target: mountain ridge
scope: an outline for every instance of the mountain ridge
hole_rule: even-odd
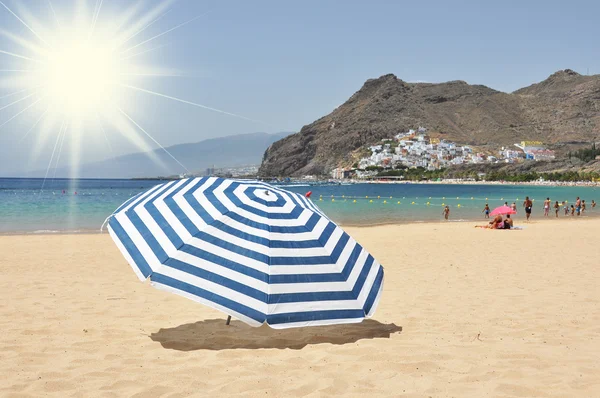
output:
[[[483,85],[474,85],[458,80],[441,83],[408,83],[390,73],[368,81],[344,103],[330,113],[303,127],[300,131],[272,144],[265,152],[259,174],[266,176],[297,176],[309,174],[322,175],[339,165],[351,165],[362,149],[384,138],[391,138],[397,133],[421,126],[427,127],[433,135],[455,142],[491,150],[525,140],[535,140],[558,146],[571,142],[591,142],[600,139],[600,75],[585,76],[566,68],[553,74],[543,81],[506,94]]]
[[[193,143],[176,144],[166,148],[175,158],[188,168],[189,172],[201,172],[210,167],[235,167],[260,164],[265,149],[274,142],[290,134],[285,132],[271,134],[260,132],[241,134],[212,138]],[[82,164],[78,169],[78,178],[140,178],[177,175],[186,171],[162,149],[156,149],[150,152],[138,152],[118,156],[101,161]],[[71,176],[69,167],[61,167],[57,169],[41,170],[25,173],[27,177],[43,177],[47,174],[59,177],[67,177]]]

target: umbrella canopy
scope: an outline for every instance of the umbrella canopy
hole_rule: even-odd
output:
[[[110,235],[139,278],[143,280],[149,279],[154,287],[176,293],[224,312],[254,326],[266,323],[275,328],[360,322],[374,313],[383,287],[383,267],[352,238],[328,218],[306,197],[264,183],[206,177],[173,181],[157,186],[130,199],[117,209],[107,222]]]
[[[493,216],[495,215],[499,215],[516,214],[516,211],[511,208],[511,207],[504,205],[494,209],[494,210],[489,214]]]

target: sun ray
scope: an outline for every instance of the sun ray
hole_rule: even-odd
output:
[[[115,129],[119,131],[121,135],[142,152],[144,152],[153,162],[161,167],[166,169],[166,165],[164,163],[157,155],[155,149],[144,140],[142,135],[139,132],[125,116],[116,109],[115,110],[116,114],[114,116],[107,120]]]
[[[25,22],[15,13],[3,2],[0,0],[0,5],[1,5],[7,10],[17,19],[28,29],[43,43],[47,46],[49,46],[47,42]]]
[[[130,89],[161,97],[186,104],[198,107],[204,109],[223,114],[253,122],[265,125],[269,125],[270,124],[257,120],[253,119],[240,115],[228,112],[200,104],[185,100],[174,97],[149,90],[129,85],[121,84],[123,86]]]
[[[29,98],[34,95],[36,94],[34,93],[32,93],[28,95],[13,102],[2,107],[0,107],[0,111],[1,111],[8,108],[8,107],[12,106]]]
[[[179,73],[122,73],[119,75],[123,76],[127,76],[146,77],[183,77],[186,75]]]
[[[183,168],[186,172],[190,172],[185,165],[184,165],[177,159],[162,145],[155,139],[145,130],[126,113],[120,108],[117,108],[124,116],[140,130],[155,143],[170,157]]]
[[[24,59],[30,61],[40,63],[44,63],[39,60],[34,59],[29,57],[17,54],[3,50],[0,50],[0,53],[18,58]]]
[[[10,122],[29,109],[34,106],[42,100],[42,98],[40,98],[20,111],[16,114],[1,124],[0,123],[0,128],[1,128]]]
[[[52,181],[54,181],[58,167],[61,155],[64,142],[66,134],[67,131],[69,126],[68,123],[67,123],[62,131],[62,133],[60,131],[59,134],[60,135],[62,134],[62,138],[60,140],[59,149],[57,157],[55,164],[54,171],[52,179]]]
[[[0,30],[0,35],[4,36],[13,42],[24,48],[29,50],[36,54],[45,53],[46,49],[33,42],[22,37],[5,30]]]
[[[212,11],[213,10],[209,10],[189,20],[182,23],[163,32],[139,43],[120,52],[122,53],[126,53],[136,48],[154,40],[162,36],[182,27],[188,24],[197,20]]]
[[[15,92],[10,93],[2,96],[0,96],[0,99],[2,99],[10,97],[15,95],[29,90],[29,88],[24,88],[26,89],[19,90]]]
[[[148,24],[151,24],[156,19],[172,4],[177,0],[166,0],[161,2],[147,12],[138,17],[136,21],[134,22],[118,35],[117,39],[118,47],[122,47],[125,43],[142,31],[146,29]],[[124,23],[132,19],[136,14],[141,2],[131,8],[128,17],[119,28],[119,30]]]
[[[61,25],[59,20],[52,3],[51,0],[47,0],[47,1],[58,26],[60,27]]]
[[[17,145],[19,144],[27,138],[28,136],[34,129],[49,111],[50,107],[47,107],[47,108],[28,130],[24,135],[23,134],[19,140],[18,139]]]
[[[43,191],[45,184],[47,178],[49,173],[54,156],[59,140],[61,136],[60,131],[62,131],[65,122],[64,119],[60,130],[56,140],[55,143],[46,171],[42,184],[40,191],[41,192]]]
[[[104,128],[99,115],[97,113],[96,116],[97,122],[100,129],[103,134],[110,152],[112,159],[116,160],[115,152],[114,151],[107,134]]]
[[[97,7],[96,7],[93,19],[88,38],[89,40],[89,37],[93,36],[94,31],[96,24],[103,2],[103,0],[100,0],[98,6],[98,0],[97,3]]]
[[[171,10],[167,10],[167,11],[160,15],[156,18],[137,31],[120,43],[120,46],[122,46],[135,37],[150,27],[161,19],[168,14]]]
[[[149,49],[136,53],[129,55],[125,57],[120,58],[121,62],[122,61],[139,56],[150,52],[155,51],[166,46],[166,44],[161,44],[161,45],[153,47]]]

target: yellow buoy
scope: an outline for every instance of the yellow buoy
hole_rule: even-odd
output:
[[[381,196],[377,196],[378,200],[380,197]]]
[[[444,200],[445,200],[445,197],[441,198]]]
[[[471,200],[474,200],[474,197],[471,197]]]
[[[353,200],[353,203],[356,203],[356,200]]]
[[[319,198],[319,201],[322,201],[322,198]]]
[[[486,198],[486,202],[488,199],[489,198]]]
[[[382,202],[385,204],[388,202],[385,200]]]
[[[459,204],[456,206],[460,208],[462,206]]]
[[[368,198],[368,196],[365,196],[365,198]]]
[[[430,202],[425,203],[429,206],[430,204]]]
[[[390,199],[392,199],[392,196],[390,196]]]
[[[373,203],[373,200],[368,201],[371,203]]]
[[[500,199],[503,200],[503,198]]]
[[[345,195],[342,195],[342,198],[345,198]]]
[[[430,199],[432,199],[432,197],[427,198]]]
[[[445,202],[444,204],[443,202],[441,206],[445,206]]]
[[[457,201],[459,198],[460,197],[456,197]]]
[[[398,200],[397,204],[401,204],[400,200],[399,202]]]
[[[332,198],[331,201],[334,202],[336,200]]]

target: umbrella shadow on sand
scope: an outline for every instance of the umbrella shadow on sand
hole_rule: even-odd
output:
[[[308,345],[328,343],[338,345],[353,343],[363,339],[390,338],[392,334],[402,332],[402,327],[394,324],[384,324],[371,319],[365,320],[361,323],[275,330],[264,324],[258,328],[251,327],[240,321],[232,321],[230,325],[226,327],[224,319],[211,319],[159,330],[149,336],[152,340],[160,343],[164,348],[182,351],[206,350],[243,349],[274,348],[279,349],[301,349]]]

